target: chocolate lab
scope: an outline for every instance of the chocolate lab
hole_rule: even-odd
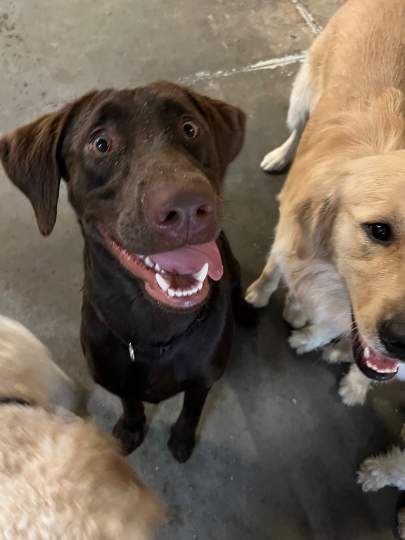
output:
[[[170,83],[160,82],[136,89],[95,91],[55,112],[19,129],[0,140],[0,157],[10,180],[31,200],[42,235],[50,234],[55,224],[60,179],[66,180],[70,200],[79,220],[85,243],[84,256],[85,272],[80,340],[95,381],[122,399],[124,413],[113,430],[127,452],[133,451],[143,440],[145,431],[144,402],[157,403],[184,391],[184,402],[181,414],[171,430],[169,448],[180,463],[188,459],[194,446],[196,429],[210,387],[223,375],[230,349],[233,323],[232,298],[241,305],[238,265],[221,230],[221,191],[226,168],[242,149],[245,115],[237,108]]]

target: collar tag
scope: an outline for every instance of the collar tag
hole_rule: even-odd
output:
[[[134,348],[131,342],[129,342],[128,349],[130,358],[133,363],[135,360],[135,355]]]

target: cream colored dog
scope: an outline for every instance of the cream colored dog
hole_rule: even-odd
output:
[[[79,402],[80,395],[72,381],[54,364],[48,350],[26,328],[11,320],[0,316],[0,539],[5,540],[132,540],[145,540],[151,538],[152,532],[162,515],[161,505],[141,483],[131,468],[120,455],[117,445],[111,437],[100,432],[93,423],[79,418],[67,410],[74,411]]]
[[[249,287],[246,299],[257,307],[265,305],[281,280],[287,285],[288,293],[284,316],[294,329],[288,342],[299,354],[326,346],[324,357],[330,361],[351,361],[353,352],[358,368],[354,365],[340,390],[346,404],[363,403],[370,380],[388,380],[404,373],[405,345],[405,110],[405,4],[404,0],[347,0],[314,43],[294,82],[288,115],[289,138],[283,145],[265,156],[261,166],[268,171],[283,169],[297,152],[280,198],[280,218],[271,252],[260,278]]]

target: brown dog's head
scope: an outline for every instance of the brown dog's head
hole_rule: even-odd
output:
[[[323,239],[323,249],[334,261],[346,285],[352,307],[353,327],[352,331],[354,357],[359,367],[368,377],[379,380],[388,380],[396,375],[401,361],[405,361],[405,151],[400,150],[378,155],[349,160],[340,168],[337,177],[330,171],[334,185],[329,184],[329,202],[317,222],[318,236]]]
[[[243,141],[245,117],[240,110],[223,102],[205,97],[171,83],[161,82],[130,90],[108,90],[90,93],[53,114],[49,114],[0,139],[0,157],[10,179],[29,199],[34,209],[40,231],[45,235],[50,234],[55,224],[60,180],[64,179],[67,183],[70,201],[76,212],[86,237],[103,243],[132,275],[144,281],[147,293],[159,302],[183,309],[200,304],[207,296],[209,289],[207,274],[214,280],[220,279],[222,274],[221,260],[215,241],[220,229],[222,181],[227,167],[240,151]]]

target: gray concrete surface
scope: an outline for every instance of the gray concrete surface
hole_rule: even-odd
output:
[[[129,458],[140,474],[161,496],[169,507],[169,522],[159,535],[159,540],[179,539],[231,540],[389,540],[394,513],[395,490],[364,495],[354,481],[356,468],[363,458],[397,440],[403,418],[400,386],[373,392],[366,407],[349,409],[340,403],[336,390],[342,369],[325,366],[316,354],[297,357],[286,346],[287,331],[281,319],[279,296],[270,307],[262,312],[256,331],[238,329],[232,360],[225,378],[212,393],[201,428],[200,441],[190,462],[182,466],[174,462],[166,447],[167,432],[179,409],[179,398],[148,409],[152,424],[144,445]],[[246,285],[260,272],[277,217],[275,198],[285,177],[267,177],[257,167],[264,153],[282,141],[286,134],[285,120],[290,84],[298,66],[296,61],[339,4],[339,0],[114,0],[0,0],[0,131],[7,131],[94,87],[129,86],[164,78],[187,82],[199,90],[238,104],[249,114],[246,146],[229,173],[226,203],[226,229],[242,263]],[[6,180],[0,172],[0,312],[23,321],[48,344],[63,367],[86,384],[90,384],[78,339],[82,271],[80,234],[62,188],[57,225],[51,238],[41,239],[29,204]],[[90,403],[90,410],[102,428],[110,429],[119,414],[118,400],[96,387]]]

